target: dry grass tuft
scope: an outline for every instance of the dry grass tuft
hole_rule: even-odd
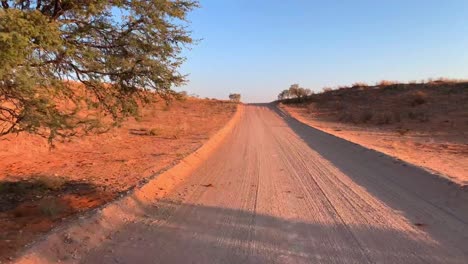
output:
[[[421,91],[416,91],[411,95],[410,96],[410,105],[413,107],[427,103],[428,99],[428,95],[427,92]]]
[[[398,84],[398,82],[394,81],[386,80],[382,80],[376,84],[377,86],[382,87],[394,85]]]
[[[323,87],[322,92],[323,90],[323,93],[331,92],[333,89],[330,87]]]
[[[354,88],[359,88],[368,87],[369,85],[367,83],[363,82],[355,82],[357,83],[353,83],[351,87]]]

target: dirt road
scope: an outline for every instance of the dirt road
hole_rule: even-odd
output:
[[[92,251],[79,258],[82,263],[468,263],[468,192],[445,180],[414,167],[311,128],[281,113],[273,105],[248,105],[241,120],[220,148],[182,184],[163,199],[146,208],[145,216],[123,227]]]

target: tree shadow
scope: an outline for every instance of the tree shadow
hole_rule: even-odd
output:
[[[454,256],[440,249],[439,245],[433,241],[420,240],[407,233],[393,229],[370,228],[366,226],[345,226],[340,223],[303,222],[295,219],[284,219],[251,211],[182,203],[169,200],[160,200],[155,207],[142,206],[146,215],[138,220],[123,227],[107,241],[96,248],[81,260],[82,263],[464,263],[460,256]],[[374,240],[376,243],[368,243],[364,246],[357,242],[352,234]]]
[[[78,213],[84,211],[94,208],[112,199],[116,195],[107,192],[102,188],[89,182],[68,180],[64,177],[41,175],[30,175],[28,176],[22,176],[20,180],[6,180],[0,181],[0,262],[12,255],[18,250],[28,243],[35,240],[39,235],[47,232],[59,224],[65,219]]]
[[[81,263],[465,263],[468,258],[465,246],[467,239],[464,205],[465,193],[435,176],[377,152],[369,150],[312,128],[296,121],[269,104],[256,104],[255,106],[266,107],[276,112],[310,148],[320,154],[368,192],[424,229],[420,232],[394,229],[391,225],[386,228],[362,225],[345,225],[339,221],[334,222],[314,221],[306,222],[291,218],[283,218],[259,213],[251,208],[243,210],[185,203],[165,198],[151,205],[134,198],[136,206],[127,209],[129,214],[137,214],[136,221],[129,221],[109,236],[101,240],[81,259]],[[68,256],[87,241],[73,241]],[[43,258],[52,263],[58,261],[51,255],[41,252]],[[446,197],[445,193],[453,191],[460,196]],[[457,228],[459,236],[451,239],[446,237],[457,233]],[[356,237],[364,238],[365,244],[361,243]],[[105,220],[95,224],[108,225]],[[329,146],[339,146],[335,150]],[[402,192],[391,193],[396,189]],[[453,230],[444,235],[449,228]]]
[[[39,200],[45,196],[54,196],[58,194],[76,194],[85,195],[94,191],[97,188],[92,184],[80,181],[68,181],[63,178],[52,176],[34,175],[23,177],[25,179],[17,181],[0,181],[0,212],[3,212],[14,209],[22,203]]]
[[[442,242],[449,242],[460,247],[468,256],[468,248],[461,246],[468,238],[468,190],[459,186],[442,176],[430,173],[422,169],[374,150],[369,149],[329,134],[298,121],[281,110],[274,103],[255,105],[269,109],[275,113],[312,149],[330,162],[358,185],[362,186],[371,194],[387,205],[403,214],[416,225],[424,226],[425,230],[431,234],[435,239]],[[453,230],[449,234],[456,233],[460,234],[458,238],[448,237],[447,229]]]

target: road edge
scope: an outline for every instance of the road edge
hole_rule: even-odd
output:
[[[244,110],[244,104],[238,104],[236,111],[229,121],[198,149],[178,162],[170,168],[155,175],[146,183],[133,189],[125,195],[96,209],[90,211],[76,219],[59,226],[53,229],[43,237],[30,245],[15,259],[10,263],[77,263],[83,253],[87,252],[110,239],[110,235],[126,224],[134,222],[137,217],[144,215],[142,207],[151,205],[158,199],[162,198],[182,182],[214,152],[224,141],[243,116]]]

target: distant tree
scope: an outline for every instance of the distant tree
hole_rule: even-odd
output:
[[[305,96],[309,96],[313,94],[313,91],[310,89],[306,88],[305,90],[304,88],[304,94]]]
[[[292,84],[289,89],[289,94],[290,92],[291,97],[298,98],[302,97],[301,96],[301,89],[299,85],[300,84]]]
[[[289,99],[291,96],[290,92],[287,88],[286,90],[283,90],[278,96],[278,100],[280,100]]]
[[[313,92],[309,89],[303,88],[298,85],[300,84],[292,84],[288,90],[284,90],[278,95],[278,99],[280,100],[294,98],[301,100],[306,97],[311,95],[312,93]]]
[[[241,95],[237,93],[233,93],[229,95],[229,99],[234,102],[240,102],[241,98]]]
[[[192,43],[190,33],[184,24],[188,12],[197,7],[198,2],[190,0],[25,0],[2,0],[0,8],[0,136],[15,132],[26,131],[43,135],[48,137],[73,135],[79,128],[86,130],[96,121],[79,113],[84,106],[110,115],[116,122],[129,115],[136,115],[139,108],[155,94],[167,100],[173,97],[174,93],[172,87],[185,83],[185,76],[177,72],[184,59],[180,56],[183,46]],[[75,80],[82,84],[85,92],[76,92],[76,84],[63,80]],[[67,101],[66,108],[57,101]]]

